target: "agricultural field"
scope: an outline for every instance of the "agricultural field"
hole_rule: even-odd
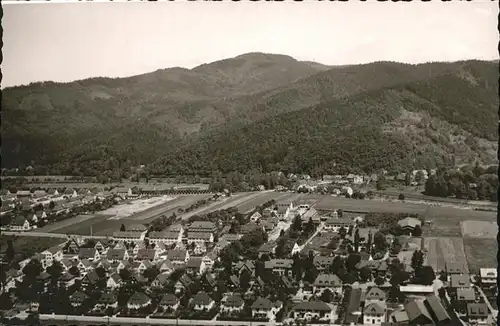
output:
[[[498,244],[496,238],[492,239],[468,238],[464,238],[464,243],[465,251],[470,272],[478,273],[480,268],[497,268],[497,258]]]
[[[44,250],[56,245],[62,244],[64,241],[63,239],[44,237],[22,237],[1,235],[0,240],[0,255],[3,256],[6,250],[8,239],[13,241],[15,256],[14,260],[18,262],[31,257],[35,254],[44,251]]]
[[[461,221],[461,228],[462,234],[464,238],[469,238],[490,239],[496,239],[498,231],[498,227],[496,222],[480,221],[471,220]]]
[[[444,270],[446,262],[453,262],[466,263],[467,259],[464,247],[464,240],[460,237],[424,237],[424,247],[427,253],[425,259],[424,265],[432,266],[435,271]]]
[[[97,215],[109,215],[114,216],[114,219],[120,219],[129,217],[135,214],[138,214],[142,212],[150,209],[157,206],[166,204],[177,197],[165,196],[160,197],[155,197],[135,200],[114,206],[106,210],[97,213]]]
[[[432,226],[423,226],[423,235],[430,237],[438,237],[442,236],[447,237],[462,237],[462,229],[461,222],[466,221],[473,221],[492,222],[496,221],[496,212],[492,212],[478,211],[470,209],[461,209],[446,207],[429,206],[425,215],[425,219],[432,222]]]
[[[362,200],[350,199],[325,195],[320,198],[315,207],[318,210],[329,210],[338,209],[355,211],[378,212],[410,213],[424,214],[428,206],[425,205],[408,203],[394,201]]]

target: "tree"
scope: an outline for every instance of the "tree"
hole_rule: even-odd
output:
[[[15,256],[15,252],[13,243],[12,239],[8,239],[7,243],[6,254],[5,252],[7,262],[11,263],[13,260]]]
[[[300,232],[302,229],[302,222],[301,218],[299,214],[297,214],[294,218],[292,226],[292,230],[298,232]]]
[[[347,233],[347,232],[346,228],[342,226],[339,231],[339,234],[342,240],[343,239],[346,237]]]
[[[419,185],[422,184],[422,183],[425,179],[425,175],[422,170],[420,170],[416,173],[415,178],[415,180]]]
[[[121,224],[120,231],[122,232],[126,231],[125,225],[123,224]]]
[[[385,190],[387,188],[386,181],[384,176],[380,176],[377,180],[376,185],[376,189],[379,190]]]
[[[398,197],[399,200],[404,201],[405,199],[405,198],[404,194],[400,193]]]
[[[422,266],[415,271],[416,280],[417,284],[428,285],[432,285],[436,277],[433,268],[430,266]]]
[[[375,284],[378,286],[383,286],[381,285],[385,284],[385,280],[381,277],[379,276],[375,278]]]
[[[418,225],[416,225],[412,232],[412,236],[416,237],[420,237],[422,235],[422,231],[420,226]]]
[[[414,270],[416,270],[421,267],[422,267],[423,263],[423,253],[419,250],[418,250],[414,252],[411,259],[411,265]]]
[[[244,269],[241,273],[239,278],[241,290],[242,289],[245,293],[248,289],[250,284],[251,276],[248,270],[246,269]]]
[[[343,210],[341,209],[337,209],[337,212],[336,210],[338,217],[342,217],[343,215]]]
[[[356,230],[354,234],[354,251],[357,252],[358,252],[360,239],[359,230],[359,228],[356,228]]]
[[[55,203],[52,201],[50,201],[49,205],[49,209],[53,210],[55,207]]]
[[[377,251],[383,251],[387,249],[387,244],[386,239],[383,233],[379,232],[376,232],[373,240],[375,247]]]
[[[358,254],[350,254],[347,258],[346,263],[346,267],[348,271],[352,271],[354,270],[356,265],[361,261],[361,256]]]
[[[320,297],[321,301],[328,303],[332,302],[333,298],[333,294],[329,289],[325,289],[322,293]]]
[[[369,268],[365,266],[361,268],[359,273],[360,279],[364,282],[366,282],[370,280],[371,276],[371,272]]]

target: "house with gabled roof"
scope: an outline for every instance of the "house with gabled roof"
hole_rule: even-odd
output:
[[[85,273],[93,270],[94,268],[94,266],[92,262],[87,259],[82,259],[76,265],[81,274],[85,274]]]
[[[195,295],[194,295],[190,301],[190,303],[195,311],[209,311],[214,306],[215,302],[206,292],[199,292]]]
[[[334,260],[334,257],[328,256],[324,256],[318,255],[313,258],[313,263],[318,271],[321,272],[322,272],[328,269],[332,264]]]
[[[79,251],[78,257],[80,260],[85,259],[89,260],[90,261],[95,261],[99,260],[100,256],[99,252],[96,249],[92,248],[80,248]]]
[[[174,286],[176,293],[184,290],[190,286],[193,282],[189,276],[185,274],[181,276]]]
[[[69,297],[69,301],[72,306],[75,307],[80,307],[88,298],[88,296],[84,293],[80,291],[76,291]]]
[[[364,296],[365,306],[373,302],[378,303],[387,301],[386,300],[386,294],[384,291],[377,287],[371,287]]]
[[[167,293],[162,296],[161,302],[160,300],[159,306],[163,308],[164,311],[172,311],[172,312],[177,310],[179,306],[179,299],[173,294]]]
[[[99,280],[100,279],[95,270],[91,270],[83,277],[82,281],[82,285],[86,288],[90,286],[95,286]]]
[[[13,231],[19,232],[28,231],[32,228],[28,220],[21,216],[18,216],[10,222],[9,227],[10,230]]]
[[[319,274],[316,278],[313,284],[313,288],[315,293],[320,293],[324,291],[325,289],[329,289],[332,293],[336,293],[341,294],[342,292],[342,282],[340,278],[336,275],[334,274]]]
[[[54,261],[61,261],[63,258],[63,252],[61,247],[59,246],[54,246],[50,248],[49,248],[41,253],[42,258],[43,257],[41,262],[44,267],[45,265],[44,269],[49,266],[51,266]]]
[[[205,271],[206,267],[202,259],[193,257],[188,260],[185,267],[186,271],[189,275],[200,275]]]
[[[152,261],[146,260],[142,260],[144,261],[141,261],[137,269],[138,272],[142,274],[145,271],[153,267],[154,265],[150,262]]]
[[[123,282],[119,274],[119,273],[114,272],[116,273],[112,273],[109,277],[106,284],[107,288],[115,289],[121,287],[121,286],[123,283]]]
[[[276,244],[269,243],[264,243],[258,250],[258,254],[260,259],[263,255],[268,255],[268,256],[275,253],[276,245]]]
[[[129,259],[129,255],[126,249],[111,249],[111,248],[107,250],[106,256],[107,260],[112,263],[114,262],[118,262],[122,261],[127,260]]]
[[[476,300],[476,296],[474,288],[470,287],[468,288],[457,288],[457,300],[465,302],[475,302]]]
[[[169,275],[173,273],[175,269],[175,267],[170,260],[166,259],[159,261],[156,265],[160,273],[164,273]]]
[[[172,249],[167,252],[167,256],[170,261],[175,265],[181,265],[186,263],[189,259],[189,254],[186,250]]]
[[[152,287],[154,288],[161,289],[165,287],[169,282],[169,280],[170,274],[164,273],[160,273],[162,274],[158,274],[151,284]]]
[[[244,261],[240,261],[236,263],[233,263],[233,270],[237,272],[239,276],[246,269],[250,276],[255,274],[255,266],[253,262],[254,261],[248,260]]]
[[[216,225],[212,222],[208,221],[195,221],[191,223],[191,224],[188,228],[188,234],[189,232],[202,233],[214,233],[218,230],[217,229]]]
[[[289,259],[271,259],[273,260],[266,261],[265,264],[265,269],[271,270],[279,275],[285,275],[292,276],[292,268],[293,260]]]
[[[433,324],[434,323],[431,315],[427,309],[423,301],[421,300],[417,300],[413,301],[405,303],[405,309],[408,315],[409,322],[412,324],[421,325]]]
[[[421,222],[419,219],[411,217],[408,217],[398,221],[398,225],[405,231],[408,232],[412,232],[417,226],[420,227],[421,227]]]
[[[244,305],[244,301],[240,294],[233,294],[231,295],[226,295],[222,300],[220,309],[221,313],[225,314],[239,312],[243,310]]]
[[[63,254],[74,254],[79,253],[79,246],[77,242],[73,239],[69,239],[65,244],[63,250]]]
[[[339,232],[339,231],[343,226],[346,230],[350,227],[349,226],[354,224],[354,223],[351,219],[345,218],[328,218],[324,223],[324,230],[326,231]]]
[[[135,292],[129,299],[127,303],[127,308],[130,310],[135,310],[146,307],[151,304],[151,298],[148,297],[145,293],[139,292]]]
[[[140,261],[147,260],[151,262],[155,262],[157,258],[156,254],[158,253],[153,249],[147,249],[143,248],[145,249],[139,249],[135,257],[135,261]]]
[[[254,222],[258,222],[262,217],[262,216],[259,212],[255,212],[249,217],[250,221]]]
[[[169,246],[179,243],[182,241],[182,233],[180,232],[168,231],[163,231],[159,232],[151,232],[148,236],[150,243],[156,243],[154,244],[163,243]]]
[[[450,325],[451,319],[448,313],[444,307],[440,299],[435,295],[431,295],[426,297],[424,303],[426,307],[434,321],[436,325]]]
[[[333,308],[325,302],[321,301],[304,301],[292,307],[292,314],[295,319],[306,320],[310,320],[316,318],[320,320],[326,320],[330,321],[333,316]]]
[[[386,317],[386,304],[383,302],[373,302],[366,305],[365,306],[363,312],[363,325],[380,325],[385,321]]]
[[[468,304],[467,305],[467,314],[469,325],[488,325],[489,310],[487,305],[485,304],[487,303],[470,303]]]
[[[260,297],[255,300],[251,306],[252,312],[252,317],[255,319],[274,319],[277,313],[283,306],[282,302],[278,301],[274,303],[269,300],[270,299]]]
[[[94,310],[103,311],[104,311],[109,308],[113,308],[116,309],[118,300],[117,296],[112,292],[104,292],[100,297],[95,307],[94,306]]]

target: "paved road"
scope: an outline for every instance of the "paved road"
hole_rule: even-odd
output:
[[[236,321],[199,320],[165,319],[140,318],[118,317],[107,317],[85,316],[48,315],[41,314],[39,317],[42,325],[50,325],[52,321],[58,324],[61,322],[68,325],[72,325],[72,322],[81,325],[106,325],[113,324],[124,325],[128,324],[141,325],[211,325],[218,326],[216,325],[231,326],[270,326],[274,325],[278,326],[282,324],[278,322],[258,322]]]

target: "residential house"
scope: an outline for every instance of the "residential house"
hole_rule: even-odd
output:
[[[47,220],[47,215],[45,211],[38,211],[34,213],[32,217],[32,221],[36,223],[37,222],[43,220]]]
[[[130,188],[122,187],[118,187],[111,190],[112,193],[122,198],[123,199],[125,199],[132,196],[133,194],[132,189]]]
[[[324,230],[327,231],[339,232],[339,231],[343,226],[346,230],[350,227],[349,226],[353,224],[353,221],[349,219],[345,218],[330,218],[324,222]]]
[[[237,263],[233,263],[233,270],[237,271],[238,275],[241,275],[245,269],[247,271],[249,275],[253,276],[255,273],[255,266],[252,260],[247,260],[243,262],[241,261]]]
[[[203,256],[202,260],[206,268],[206,270],[212,270],[216,260],[218,260],[217,252],[213,251],[207,254],[208,255]]]
[[[93,270],[95,268],[92,262],[87,259],[83,259],[79,261],[78,261],[76,266],[81,274],[84,274],[88,272]]]
[[[222,300],[220,309],[221,313],[225,314],[234,313],[238,313],[242,311],[244,306],[244,301],[240,295],[236,294],[234,295],[229,295],[225,296]]]
[[[449,277],[454,274],[460,275],[464,274],[468,274],[468,271],[466,266],[465,263],[461,262],[446,262],[445,266],[445,270],[448,276]]]
[[[497,282],[497,269],[493,268],[480,268],[480,275],[481,283],[484,285],[495,285]]]
[[[100,297],[95,307],[94,306],[94,310],[100,311],[104,311],[108,309],[109,308],[116,309],[118,300],[117,296],[112,292],[104,292]]]
[[[408,217],[398,221],[398,225],[406,232],[412,232],[417,226],[420,227],[421,227],[421,221],[418,219],[412,217]]]
[[[80,248],[79,251],[78,257],[80,260],[85,259],[89,260],[90,261],[96,261],[100,259],[100,255],[98,251],[96,249],[92,248]]]
[[[432,317],[422,300],[416,300],[414,301],[410,301],[405,304],[405,309],[407,313],[410,324],[415,325],[421,325],[434,324]]]
[[[155,262],[157,259],[157,251],[156,251],[153,249],[139,249],[136,255],[135,260],[136,261],[142,261],[147,260],[151,262]]]
[[[159,289],[163,289],[169,282],[170,274],[164,273],[160,273],[162,274],[158,274],[151,284],[151,287],[154,288]]]
[[[86,288],[95,286],[99,280],[100,279],[95,270],[91,270],[83,277],[81,282],[83,287]]]
[[[18,232],[29,231],[31,228],[30,224],[28,220],[21,216],[18,216],[10,222],[9,226],[9,230]]]
[[[269,299],[265,298],[259,297],[253,303],[251,307],[252,311],[252,317],[255,319],[274,319],[279,310],[281,310],[283,306],[283,303],[279,301],[272,303]]]
[[[105,244],[101,241],[97,241],[94,246],[94,250],[95,248],[100,254],[104,254],[103,253],[106,249],[106,248]]]
[[[207,311],[211,310],[215,303],[215,302],[207,293],[203,292],[200,292],[193,296],[191,300],[191,306],[192,304],[194,310],[197,311]]]
[[[304,225],[310,222],[311,220],[314,225],[317,225],[321,223],[321,217],[318,212],[314,208],[310,208],[301,216],[303,226]]]
[[[169,312],[173,312],[177,310],[179,306],[179,299],[173,294],[167,293],[162,296],[161,302],[160,300],[159,306],[163,308],[164,311]]]
[[[106,256],[107,260],[112,263],[118,262],[125,261],[129,259],[129,255],[126,249],[111,249],[111,248],[107,250]]]
[[[107,288],[115,289],[121,287],[121,286],[123,283],[123,282],[119,274],[119,273],[114,272],[116,273],[111,274],[108,279],[106,284]]]
[[[265,262],[265,269],[271,270],[279,275],[283,275],[292,276],[292,268],[293,260],[289,259],[273,259]]]
[[[115,241],[134,242],[143,242],[145,237],[146,232],[134,231],[118,231],[113,233],[113,238]]]
[[[363,312],[363,325],[380,325],[385,321],[386,317],[386,304],[383,302],[373,302],[366,305],[365,306]]]
[[[467,305],[467,314],[469,325],[488,325],[488,317],[489,313],[488,306],[484,303],[470,303],[468,304]]]
[[[135,292],[129,299],[127,303],[127,308],[130,310],[135,310],[140,309],[146,307],[151,304],[151,299],[145,294],[141,292]]]
[[[469,288],[471,285],[470,279],[468,275],[466,274],[452,274],[450,277],[450,282],[449,286],[452,288]]]
[[[470,287],[468,288],[458,288],[457,291],[457,300],[461,301],[466,302],[472,303],[476,301],[476,296],[474,288]]]
[[[150,260],[143,260],[139,265],[137,269],[137,270],[141,275],[145,271],[153,267],[154,266],[151,262]]]
[[[208,221],[195,221],[191,223],[191,224],[188,228],[188,234],[189,232],[200,233],[214,233],[218,230],[217,229],[216,225],[212,222]]]
[[[398,325],[409,325],[409,318],[407,313],[406,310],[402,309],[404,310],[397,310],[392,313],[388,319],[389,323],[395,324]]]
[[[46,250],[41,253],[42,258],[41,262],[44,269],[52,265],[54,261],[61,261],[63,258],[63,252],[61,247],[59,246],[54,246]]]
[[[352,323],[356,324],[361,323],[360,318],[362,314],[361,308],[362,294],[363,294],[362,289],[358,288],[353,288],[350,293],[347,308],[346,310],[345,323],[352,324]]]
[[[169,226],[166,230],[169,232],[173,232],[180,233],[181,237],[183,236],[185,231],[183,226],[182,225],[177,223],[178,224],[173,224]]]
[[[324,291],[325,289],[329,289],[332,293],[336,293],[341,294],[342,292],[342,282],[338,276],[334,274],[319,274],[316,278],[313,284],[313,289],[315,293],[319,293]]]
[[[169,246],[179,243],[182,241],[182,233],[178,232],[167,231],[164,231],[160,232],[150,232],[148,238],[150,242],[156,244],[163,243]]]
[[[323,272],[329,268],[332,264],[334,260],[334,257],[328,256],[324,256],[318,255],[320,256],[315,256],[313,259],[313,263],[318,271],[319,273]]]
[[[426,307],[433,319],[436,325],[448,325],[451,323],[451,319],[443,305],[440,299],[436,295],[426,296],[424,303]]]
[[[281,220],[285,220],[289,218],[290,216],[293,205],[290,202],[290,205],[278,205],[277,208],[276,213],[277,217]]]
[[[275,253],[276,245],[271,243],[264,243],[258,250],[258,255],[260,259],[263,255],[267,255],[270,256],[270,255]]]
[[[364,299],[365,303],[365,306],[371,303],[382,303],[386,301],[386,293],[379,288],[377,287],[371,287],[367,292],[365,295]]]
[[[173,273],[175,269],[175,267],[170,260],[166,259],[159,261],[156,265],[160,273],[164,273],[169,275]]]
[[[203,262],[202,259],[198,258],[191,258],[187,261],[186,266],[186,272],[191,275],[199,275],[203,273],[205,271],[206,267]]]
[[[213,233],[201,232],[188,232],[187,241],[188,244],[203,244],[203,246],[206,242],[211,243],[214,241],[214,237]]]
[[[76,308],[76,307],[80,307],[84,302],[84,301],[88,299],[88,296],[84,293],[80,291],[76,291],[69,297],[69,301],[71,305],[72,306]]]
[[[256,212],[252,214],[249,219],[251,219],[249,220],[255,223],[259,221],[262,217],[262,215],[258,212]]]
[[[292,315],[297,319],[312,320],[310,319],[316,318],[322,320],[331,320],[334,315],[332,307],[326,303],[322,301],[305,301],[298,304],[292,308]]]
[[[185,274],[181,276],[174,286],[176,293],[184,290],[190,286],[193,282],[189,276]]]
[[[73,275],[67,272],[62,274],[61,274],[59,278],[58,279],[58,284],[60,287],[68,289],[71,286],[75,283],[76,277]]]
[[[181,265],[186,263],[189,259],[189,253],[185,250],[173,249],[168,251],[167,256],[170,262],[175,265]]]

